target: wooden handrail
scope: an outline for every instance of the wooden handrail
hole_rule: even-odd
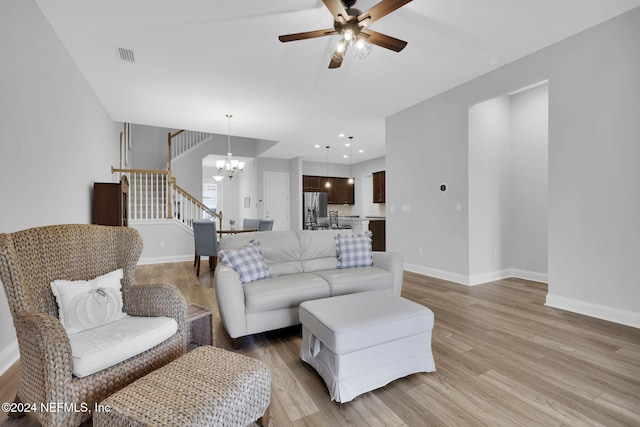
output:
[[[133,173],[152,174],[167,175],[167,171],[165,170],[158,170],[136,169],[130,169],[114,168],[112,165],[111,169],[112,173]]]
[[[173,134],[169,134],[169,138],[171,139],[181,134],[182,133],[186,131],[184,130],[181,130],[177,131],[177,132]]]
[[[222,219],[222,213],[213,211],[189,193],[179,186],[178,186],[174,177],[172,184],[176,190],[181,193],[186,197],[200,209],[201,209],[211,216],[217,218]]]

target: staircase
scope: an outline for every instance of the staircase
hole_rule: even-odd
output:
[[[172,159],[186,153],[211,136],[207,133],[182,130],[168,136],[168,170],[117,169],[112,167],[112,173],[118,173],[127,177],[129,185],[127,198],[128,202],[128,213],[130,221],[145,221],[174,220],[191,229],[193,220],[218,218],[221,226],[222,212],[214,212],[193,196],[177,185],[176,180],[171,173],[171,167]]]

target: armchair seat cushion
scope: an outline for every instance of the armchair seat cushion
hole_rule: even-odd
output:
[[[72,373],[78,377],[84,377],[119,363],[145,351],[161,343],[175,334],[178,328],[177,322],[173,318],[165,317],[140,317],[128,316],[104,325],[77,333],[69,336],[72,353]]]

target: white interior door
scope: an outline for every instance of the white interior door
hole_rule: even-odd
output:
[[[274,220],[273,230],[290,230],[290,222],[289,215],[290,211],[289,188],[289,174],[278,172],[264,172],[264,210],[265,218]]]

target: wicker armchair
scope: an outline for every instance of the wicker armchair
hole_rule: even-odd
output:
[[[4,286],[17,335],[21,361],[21,378],[16,400],[30,403],[37,402],[76,405],[77,410],[39,411],[33,413],[44,426],[76,426],[88,419],[95,404],[137,379],[179,357],[186,352],[188,326],[187,321],[187,307],[183,296],[175,286],[168,284],[136,285],[134,270],[142,251],[142,239],[134,228],[91,225],[74,225],[70,224],[35,228],[8,234],[0,234],[0,278]],[[58,307],[49,283],[56,279],[75,280],[87,280],[119,268],[124,269],[122,288],[125,312],[137,316],[165,316],[174,318],[178,324],[178,332],[162,343],[136,356],[87,377],[79,378],[72,375],[72,356],[68,337],[58,318]],[[88,407],[90,411],[83,411],[82,407]],[[21,414],[9,414],[14,417]]]

